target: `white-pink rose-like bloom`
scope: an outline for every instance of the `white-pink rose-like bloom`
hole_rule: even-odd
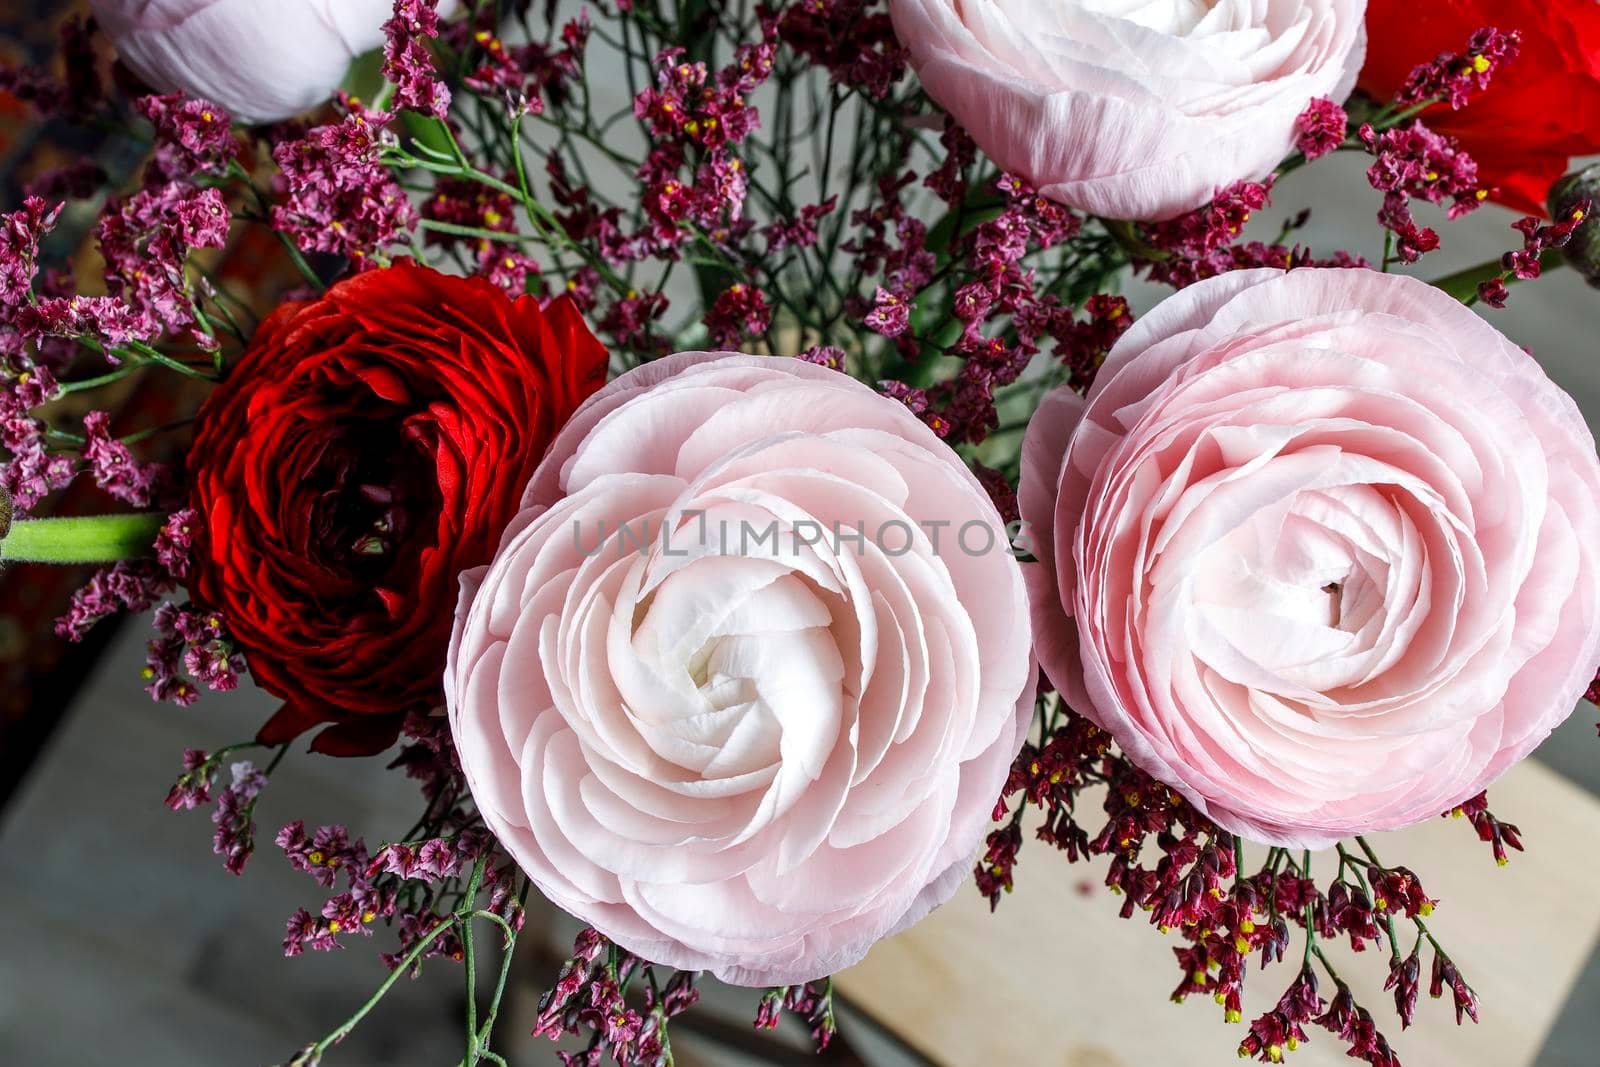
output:
[[[1071,706],[1111,732],[1136,764],[1178,790],[1224,829],[1270,843],[1316,848],[1345,835],[1400,827],[1444,812],[1482,790],[1569,716],[1600,663],[1600,463],[1581,413],[1532,358],[1450,296],[1417,280],[1360,269],[1228,273],[1176,293],[1135,324],[1113,349],[1086,400],[1057,390],[1036,413],[1026,435],[1021,497],[1025,541],[1043,565],[1029,575],[1038,659]]]
[[[221,106],[240,122],[271,122],[294,116],[328,99],[342,81],[353,58],[384,43],[382,27],[393,12],[393,0],[102,0],[91,0],[91,8],[126,64],[153,87],[163,91],[179,90]],[[440,14],[453,13],[457,0],[440,0]]]
[[[645,365],[613,381],[581,407],[547,453],[492,564],[464,575],[445,688],[461,765],[487,824],[550,900],[644,958],[750,985],[796,984],[856,963],[875,941],[923,917],[965,879],[1032,712],[1033,679],[1026,589],[997,510],[962,461],[903,405],[842,374],[795,359],[687,352]]]
[[[929,96],[947,110],[996,164],[1032,183],[1043,195],[1092,214],[1118,219],[1162,220],[1201,206],[1232,181],[1262,179],[1292,151],[1296,119],[1315,98],[1344,99],[1353,88],[1365,54],[1364,0],[889,0],[893,23]]]

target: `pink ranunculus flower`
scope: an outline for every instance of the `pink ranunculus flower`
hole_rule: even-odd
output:
[[[180,90],[223,107],[239,122],[271,122],[294,116],[328,99],[343,79],[353,58],[384,43],[382,27],[394,10],[392,0],[91,0],[91,7],[125,63],[152,86],[163,91]],[[441,14],[453,13],[457,0],[440,0]]]
[[[1240,179],[1261,179],[1292,151],[1296,119],[1315,98],[1345,99],[1353,87],[1365,52],[1364,0],[889,0],[894,25],[929,96],[942,105],[998,165],[1034,184],[1044,195],[1081,210],[1116,219],[1166,219],[1206,204],[1219,189]]]
[[[966,876],[1032,712],[1033,681],[1026,588],[997,510],[960,458],[902,405],[839,373],[797,359],[689,352],[638,367],[590,398],[550,447],[491,566],[464,575],[445,688],[462,767],[487,823],[547,897],[638,955],[750,986],[810,981],[858,961],[875,941],[910,924],[947,899]]]
[[[1034,416],[1025,442],[1021,497],[1025,542],[1043,564],[1029,575],[1038,658],[1069,704],[1111,732],[1138,766],[1177,789],[1220,826],[1262,842],[1316,848],[1342,836],[1411,825],[1472,797],[1531,750],[1574,709],[1600,659],[1600,461],[1580,411],[1527,354],[1447,294],[1416,280],[1357,268],[1226,273],[1169,297],[1117,343],[1086,400],[1061,389]]]

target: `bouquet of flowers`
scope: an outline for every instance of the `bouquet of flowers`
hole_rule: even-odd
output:
[[[1334,960],[1339,942],[1388,954],[1395,1021],[1410,1027],[1423,986],[1475,1021],[1475,992],[1428,924],[1436,900],[1375,834],[1446,814],[1462,815],[1500,864],[1522,845],[1484,791],[1570,714],[1600,669],[1600,459],[1578,408],[1492,320],[1518,284],[1558,267],[1600,275],[1599,171],[1562,176],[1572,156],[1600,149],[1600,10],[1586,0],[1416,5],[1360,0],[677,0],[97,1],[62,25],[60,63],[0,71],[0,88],[45,116],[114,138],[120,149],[40,166],[0,226],[0,385],[6,561],[101,564],[57,626],[72,641],[113,613],[154,611],[144,689],[182,707],[250,676],[282,709],[235,745],[186,753],[168,807],[211,810],[220,862],[242,874],[272,806],[271,852],[321,887],[287,922],[286,955],[376,940],[391,974],[341,1028],[308,1042],[291,1063],[317,1064],[401,976],[459,966],[468,1000],[464,1063],[504,1062],[494,1030],[526,901],[536,891],[587,925],[537,1015],[565,1064],[671,1064],[669,1022],[695,1004],[700,972],[749,988],[758,1028],[798,1013],[824,1047],[835,1029],[830,976],[961,891],[1001,902],[1026,836],[1102,870],[1121,910],[1174,938],[1179,998],[1215,997],[1243,1057],[1277,1063],[1306,1040],[1334,1042],[1373,1067],[1398,1064],[1388,1013],[1355,1001]],[[385,754],[422,792],[411,828],[286,824],[295,799],[267,794],[275,768],[310,751],[324,758]],[[1268,241],[1244,231],[1270,197],[1294,201],[1294,172],[1338,152],[1364,155],[1376,224],[1341,250],[1295,243],[1305,212]],[[1503,259],[1430,283],[1400,271],[1448,241],[1434,226],[1492,204],[1518,210]],[[156,425],[104,401],[135,379],[180,409]],[[1133,277],[1172,290],[1138,318],[1118,289]],[[270,280],[241,294],[223,268],[242,256]],[[500,952],[500,982],[478,989],[474,954]],[[98,487],[73,514],[48,514],[74,482]],[[92,234],[98,258],[60,256],[71,232]]]

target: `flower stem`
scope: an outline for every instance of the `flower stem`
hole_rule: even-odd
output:
[[[155,539],[168,517],[163,513],[129,513],[120,514],[16,520],[0,542],[0,560],[69,564],[128,560],[152,556]]]
[[[1500,259],[1494,259],[1459,271],[1431,283],[1436,287],[1463,301],[1476,301],[1478,283],[1500,277],[1510,285],[1521,279],[1505,271]],[[1540,261],[1541,271],[1547,271],[1565,266],[1567,262],[1563,253],[1558,249],[1549,249],[1543,255]]]
[[[376,1005],[399,979],[401,975],[407,973],[426,950],[430,944],[450,928],[458,920],[455,914],[444,915],[422,938],[415,943],[405,957],[399,961],[386,979],[360,1008],[341,1025],[297,1057],[298,1062],[315,1063],[326,1050],[347,1036]]]

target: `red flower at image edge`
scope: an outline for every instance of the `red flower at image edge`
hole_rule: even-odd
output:
[[[1433,130],[1455,136],[1479,164],[1483,182],[1500,188],[1494,199],[1514,209],[1545,215],[1548,189],[1565,173],[1571,156],[1600,152],[1600,2],[1580,0],[1370,0],[1367,14],[1368,52],[1359,87],[1385,101],[1396,94],[1412,69],[1444,52],[1461,52],[1474,31],[1486,27],[1522,31],[1521,55],[1496,74],[1488,88],[1457,112],[1445,105],[1433,107],[1422,117]]]
[[[548,442],[582,400],[604,383],[608,356],[566,296],[543,308],[530,296],[513,301],[487,281],[450,276],[403,261],[341,281],[315,301],[283,305],[262,323],[244,357],[201,407],[191,457],[193,506],[200,517],[191,592],[198,605],[222,614],[260,686],[286,701],[258,736],[263,743],[280,744],[323,722],[334,723],[314,739],[312,749],[338,755],[375,753],[394,741],[402,714],[440,705],[445,655],[461,571],[489,561]]]

